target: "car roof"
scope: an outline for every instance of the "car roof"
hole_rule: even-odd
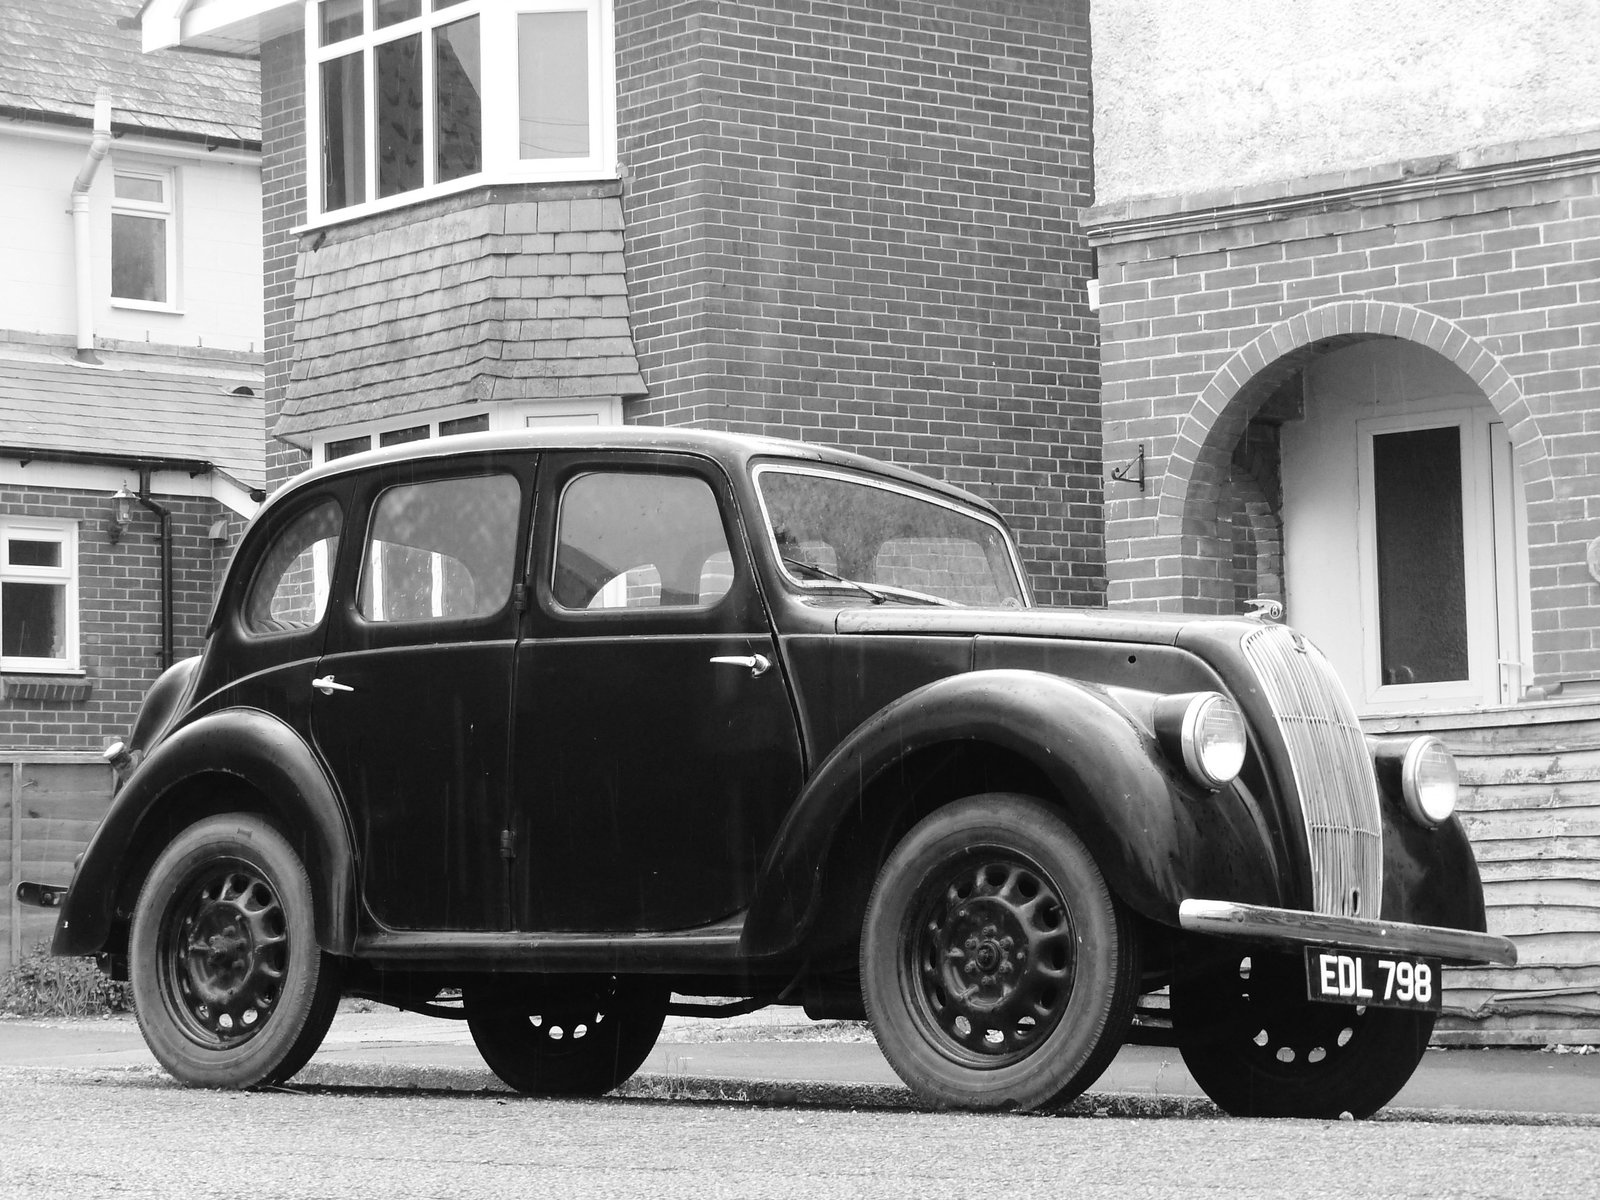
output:
[[[977,496],[935,478],[859,454],[817,444],[777,438],[694,429],[634,426],[548,428],[467,434],[410,442],[347,456],[300,474],[276,491],[263,506],[262,513],[286,497],[326,479],[346,474],[376,470],[395,464],[451,458],[551,450],[653,450],[695,453],[714,459],[737,475],[754,459],[782,458],[804,463],[839,466],[868,472],[896,481],[925,488],[994,514],[993,506]]]

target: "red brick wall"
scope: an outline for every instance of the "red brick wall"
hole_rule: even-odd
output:
[[[1400,169],[1352,173],[1299,200],[1255,194],[1186,198],[1187,216],[1165,201],[1094,213],[1101,265],[1106,458],[1112,464],[1146,449],[1150,491],[1113,483],[1106,494],[1109,601],[1191,611],[1232,611],[1235,599],[1229,521],[1220,510],[1230,458],[1250,416],[1297,367],[1324,349],[1367,336],[1399,337],[1426,345],[1468,373],[1503,417],[1525,471],[1536,677],[1540,683],[1600,676],[1600,591],[1585,564],[1586,548],[1600,533],[1600,429],[1594,424],[1600,364],[1600,152],[1555,145],[1523,148],[1465,166],[1434,168],[1420,179]],[[1270,218],[1239,211],[1245,201],[1269,208]]]
[[[1076,221],[1091,197],[1087,3],[873,3],[617,0],[618,88],[629,282],[640,363],[651,395],[627,408],[630,420],[695,424],[833,443],[931,471],[992,498],[1019,529],[1040,598],[1049,603],[1098,603],[1102,586],[1096,326],[1083,292],[1093,259]]]
[[[99,750],[109,739],[126,734],[143,695],[161,670],[162,634],[161,551],[157,516],[136,506],[134,519],[117,545],[109,541],[106,494],[43,488],[0,487],[0,509],[9,516],[78,521],[80,665],[90,686],[89,696],[77,701],[36,701],[8,696],[0,700],[0,745],[40,750]],[[155,500],[172,511],[174,583],[174,658],[199,653],[217,585],[243,521],[212,499],[154,496]],[[213,543],[207,535],[212,523],[227,518],[231,542]]]
[[[292,338],[298,239],[292,231],[307,220],[304,35],[296,33],[263,44],[261,56],[261,110],[263,145],[262,170],[265,310],[265,427],[262,434],[267,440],[267,490],[271,492],[309,464],[307,454],[269,436],[286,397],[292,361]]]

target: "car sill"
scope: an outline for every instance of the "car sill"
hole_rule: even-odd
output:
[[[496,932],[383,932],[363,935],[356,940],[354,957],[386,966],[404,964],[436,968],[511,968],[527,970],[620,970],[631,971],[680,970],[686,967],[712,968],[738,962],[743,919],[743,914],[728,922],[682,931],[616,934]]]

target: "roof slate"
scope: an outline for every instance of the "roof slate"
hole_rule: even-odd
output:
[[[264,417],[261,369],[231,363],[109,361],[96,367],[78,362],[67,352],[0,346],[0,446],[36,450],[206,461],[246,487],[261,488],[265,481]],[[239,387],[250,388],[251,395],[232,394]]]
[[[139,13],[141,0],[0,0],[0,111],[34,115],[43,120],[92,122],[95,93],[103,91],[111,98],[113,130],[160,136],[178,136],[260,148],[259,64],[254,60],[175,51],[142,53],[140,29],[118,23]]]

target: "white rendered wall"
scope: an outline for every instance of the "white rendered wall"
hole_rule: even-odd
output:
[[[1092,0],[1096,203],[1174,196],[1446,154],[1476,147],[1600,129],[1600,3],[1587,0],[1150,0]]]
[[[260,352],[263,334],[260,175],[258,157],[229,152],[173,151],[153,142],[118,139],[98,170],[90,193],[93,252],[94,333],[97,337],[179,346]],[[0,329],[62,335],[76,331],[71,188],[88,152],[89,132],[66,140],[0,123]],[[174,168],[179,245],[175,311],[152,311],[116,305],[110,299],[112,179],[117,165]]]

